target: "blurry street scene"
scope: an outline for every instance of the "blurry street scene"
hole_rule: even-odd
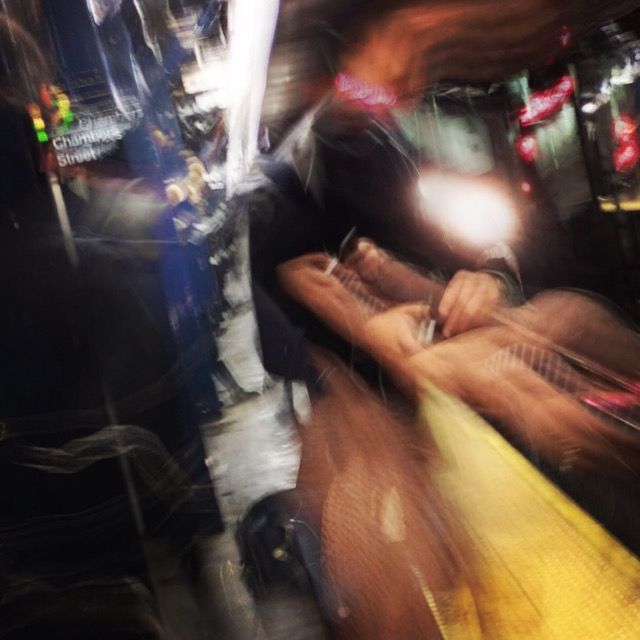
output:
[[[153,0],[1,0],[0,10],[0,639],[325,640],[638,640],[640,630],[640,0]]]

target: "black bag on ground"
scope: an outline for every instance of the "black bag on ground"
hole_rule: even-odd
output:
[[[255,597],[265,596],[270,588],[285,586],[308,592],[315,577],[314,567],[319,567],[320,539],[302,518],[299,498],[295,489],[269,495],[254,504],[240,522],[236,534],[236,541],[238,545],[243,565],[243,576],[247,585]]]

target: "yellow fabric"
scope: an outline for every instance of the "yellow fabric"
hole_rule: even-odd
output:
[[[471,572],[477,579],[473,601],[464,593],[452,604],[451,596],[435,595],[441,609],[450,612],[443,622],[442,635],[448,640],[469,640],[480,636],[492,640],[640,640],[640,562],[542,475],[489,425],[464,404],[432,387],[427,387],[422,405],[424,422],[443,456],[443,464],[432,476],[450,507],[452,517],[465,529],[474,553],[470,561]],[[476,616],[468,607],[476,609],[482,630],[467,622]]]

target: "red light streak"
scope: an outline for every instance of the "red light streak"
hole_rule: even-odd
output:
[[[565,75],[554,85],[546,90],[534,92],[526,105],[520,111],[518,119],[521,127],[528,127],[547,119],[560,110],[569,100],[573,94],[575,89],[575,84],[573,78],[569,75]]]
[[[640,150],[637,141],[632,141],[621,146],[615,149],[613,154],[614,166],[617,172],[622,173],[630,170],[637,165],[640,158]]]
[[[518,138],[515,144],[519,156],[527,163],[533,163],[537,158],[539,151],[539,147],[535,136],[528,134]]]
[[[627,172],[636,166],[640,160],[640,147],[636,133],[637,126],[631,115],[624,114],[616,118],[612,123],[612,132],[617,145],[613,153],[613,162],[615,170],[620,173]]]
[[[370,84],[341,71],[336,77],[334,82],[337,92],[349,100],[357,102],[370,109],[389,108],[396,106],[398,99],[394,92],[390,89],[384,86]]]

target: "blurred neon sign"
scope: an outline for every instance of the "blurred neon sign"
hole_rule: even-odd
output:
[[[40,90],[40,98],[41,104],[31,103],[27,105],[27,110],[31,118],[38,141],[44,144],[50,140],[48,130],[55,132],[51,135],[59,135],[67,132],[74,121],[75,117],[71,108],[70,98],[57,85],[43,85]],[[46,119],[43,114],[42,107],[46,108]]]
[[[518,121],[522,127],[528,127],[543,121],[547,119],[556,113],[570,100],[575,90],[575,83],[573,77],[569,75],[565,75],[559,79],[557,83],[547,89],[533,93],[527,103],[519,112]]]
[[[522,159],[523,160],[528,163],[533,163],[538,158],[539,148],[537,140],[534,135],[526,134],[518,138],[515,144],[517,152]]]
[[[49,137],[46,130],[46,123],[42,115],[41,109],[39,105],[31,102],[27,107],[28,112],[31,118],[36,135],[39,142],[44,143],[49,142]]]
[[[636,133],[637,126],[631,115],[625,114],[615,119],[612,124],[612,131],[616,146],[613,152],[613,161],[616,172],[621,173],[627,172],[636,166],[640,160],[640,147]]]
[[[368,108],[391,108],[397,105],[398,99],[394,92],[387,87],[379,85],[370,84],[347,73],[341,72],[336,77],[334,83],[337,92],[349,100],[357,102]]]
[[[50,115],[50,124],[55,129],[58,134],[66,132],[74,120],[74,115],[71,109],[71,103],[67,94],[62,91],[57,85],[42,85],[40,92],[40,96],[42,103],[47,109]]]

